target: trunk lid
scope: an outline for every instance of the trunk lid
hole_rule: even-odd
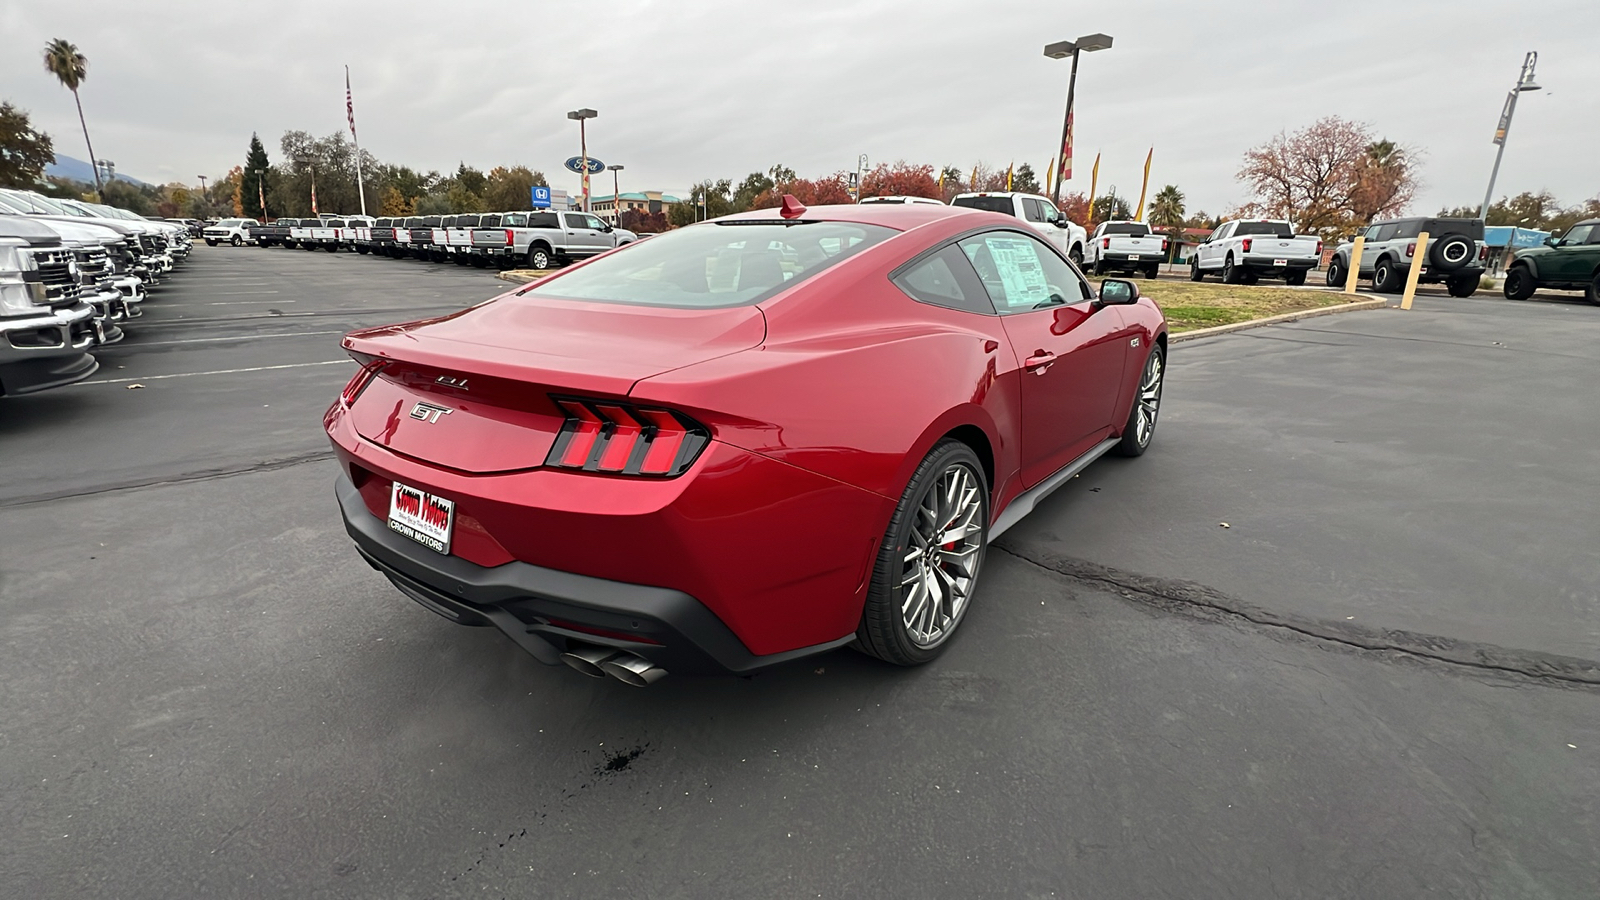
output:
[[[700,310],[508,297],[444,318],[354,332],[343,345],[355,355],[385,361],[382,369],[351,406],[352,423],[362,438],[418,460],[465,472],[488,474],[542,466],[566,417],[550,395],[622,399],[642,379],[760,345],[765,336],[765,319],[755,306]]]

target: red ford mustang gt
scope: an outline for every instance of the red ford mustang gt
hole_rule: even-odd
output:
[[[784,206],[701,223],[619,249],[455,315],[351,333],[343,343],[361,368],[324,416],[342,470],[335,487],[348,531],[363,557],[415,601],[456,623],[496,626],[540,660],[644,686],[670,671],[742,672],[849,644],[894,664],[922,664],[939,654],[966,615],[980,579],[986,544],[1107,450],[1137,457],[1150,443],[1161,397],[1167,337],[1163,314],[1128,281],[1106,281],[1096,293],[1070,262],[1015,219],[988,212],[918,204],[805,208],[788,197]]]

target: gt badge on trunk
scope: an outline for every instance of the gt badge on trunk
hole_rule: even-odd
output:
[[[437,423],[441,415],[449,415],[454,409],[431,403],[419,401],[415,404],[410,412],[411,418],[430,423]]]
[[[454,502],[402,484],[395,481],[392,486],[390,509],[387,524],[390,529],[442,554],[449,554],[452,533]]]

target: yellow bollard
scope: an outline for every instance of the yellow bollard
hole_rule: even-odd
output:
[[[1344,289],[1345,294],[1353,295],[1357,293],[1361,259],[1364,247],[1364,234],[1359,234],[1355,237],[1350,257],[1350,268]]]
[[[1424,263],[1429,236],[1428,232],[1423,232],[1418,235],[1416,242],[1416,249],[1412,258],[1400,308],[1404,310],[1410,310]]]

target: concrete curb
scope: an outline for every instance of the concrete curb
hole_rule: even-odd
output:
[[[1371,300],[1359,301],[1299,311],[1226,325],[1170,334],[1168,340],[1173,343],[1222,335],[1247,329],[1294,321],[1319,316],[1360,310],[1384,308],[1389,304],[1385,297]]]
[[[529,283],[545,276],[553,270],[514,270],[499,271],[495,276],[501,280],[516,283]]]

